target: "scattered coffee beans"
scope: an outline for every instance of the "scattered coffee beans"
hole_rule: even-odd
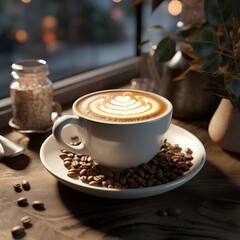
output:
[[[41,211],[45,210],[45,207],[43,202],[37,200],[32,203],[32,207],[37,210]]]
[[[154,158],[153,158],[148,162],[135,167],[126,169],[119,171],[109,169],[94,162],[90,156],[73,153],[65,149],[62,149],[59,155],[68,171],[67,175],[70,177],[78,178],[83,182],[92,186],[108,188],[124,189],[129,188],[138,188],[149,187],[159,185],[173,181],[183,176],[185,172],[189,171],[193,164],[191,161],[193,160],[192,151],[189,147],[183,151],[178,144],[171,145],[166,138],[161,148]],[[79,140],[75,137],[73,141],[69,144],[75,145],[80,144]]]
[[[28,201],[27,198],[23,197],[22,197],[20,198],[19,198],[17,202],[20,207],[24,207],[28,205]]]
[[[29,191],[30,189],[30,185],[28,181],[27,180],[23,180],[22,185],[22,186],[25,191]]]
[[[31,227],[32,225],[30,216],[26,215],[20,219],[21,223],[21,225],[18,225],[12,228],[11,232],[14,239],[18,239],[23,238],[26,234],[25,230]],[[13,184],[13,186],[16,192],[20,192],[22,191],[22,187],[25,191],[29,191],[31,189],[29,181],[23,179],[22,184],[16,183]],[[37,201],[33,201],[32,206],[35,209],[39,211],[41,211],[45,210],[45,206],[43,202],[36,200]],[[17,201],[18,206],[23,207],[29,206],[28,205],[28,199],[25,197],[20,197]]]
[[[11,231],[13,238],[14,238],[18,239],[23,237],[24,235],[25,237],[25,228],[22,226],[18,225],[18,226],[13,227]]]

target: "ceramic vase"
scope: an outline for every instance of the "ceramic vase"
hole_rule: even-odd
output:
[[[209,124],[209,126],[208,130],[210,138],[219,145],[222,149],[233,152],[240,153],[240,126],[239,128],[240,120],[240,112],[236,110],[230,101],[230,100],[226,99],[222,99],[211,120]]]

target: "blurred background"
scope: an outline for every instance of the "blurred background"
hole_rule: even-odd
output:
[[[169,14],[167,10],[168,1],[160,5],[159,9],[152,14],[152,1],[148,0],[144,1],[124,0],[103,0],[99,1],[95,0],[43,0],[39,1],[33,0],[1,0],[0,5],[0,99],[9,96],[9,85],[11,81],[11,64],[22,59],[31,59],[42,58],[48,62],[50,70],[50,78],[53,82],[77,74],[139,55],[143,52],[148,50],[147,44],[139,51],[139,45],[145,40],[150,38],[154,41],[159,41],[159,33],[154,32],[156,37],[147,31],[148,27],[155,24],[162,24],[169,30],[175,27],[178,17],[174,17]]]

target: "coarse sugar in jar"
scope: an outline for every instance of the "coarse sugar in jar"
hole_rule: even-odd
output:
[[[32,60],[23,60],[12,64],[12,72],[13,80],[10,85],[10,93],[12,104],[13,123],[21,129],[32,130],[44,130],[48,128],[52,125],[52,121],[51,117],[52,113],[53,97],[53,89],[52,82],[48,78],[49,71],[46,61],[40,59]]]

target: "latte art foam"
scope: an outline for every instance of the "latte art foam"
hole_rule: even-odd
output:
[[[108,122],[133,122],[142,121],[155,118],[161,115],[165,112],[167,108],[167,104],[162,100],[156,96],[145,92],[129,91],[122,91],[108,91],[86,96],[79,101],[77,105],[77,111],[88,118],[101,121]]]

